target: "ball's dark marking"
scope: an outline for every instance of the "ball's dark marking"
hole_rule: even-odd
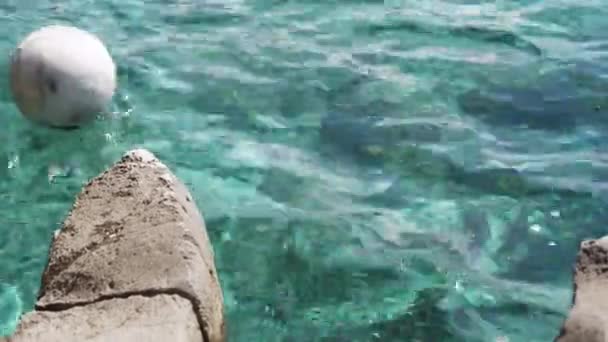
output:
[[[54,78],[51,78],[47,79],[47,86],[50,92],[54,94],[56,94],[58,89],[57,84],[57,83]]]

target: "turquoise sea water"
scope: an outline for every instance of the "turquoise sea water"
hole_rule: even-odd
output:
[[[606,233],[608,188],[608,98],[608,0],[471,1],[339,0],[315,1],[267,0],[54,0],[4,1],[0,5],[0,250],[0,334],[10,334],[20,313],[32,310],[53,231],[59,227],[82,184],[118,159],[125,150],[145,146],[167,163],[190,188],[207,221],[225,297],[230,341],[497,341],[549,341],[556,335],[570,302],[571,269],[580,240]],[[120,88],[112,106],[114,117],[78,131],[62,132],[35,127],[24,120],[13,106],[6,82],[8,56],[16,43],[32,30],[49,23],[67,23],[93,31],[106,42],[119,67]]]

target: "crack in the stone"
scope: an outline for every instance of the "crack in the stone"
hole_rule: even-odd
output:
[[[211,342],[209,335],[208,337],[207,325],[199,313],[201,308],[196,298],[185,291],[177,289],[165,289],[161,290],[153,289],[146,290],[130,291],[108,295],[101,295],[95,299],[91,300],[69,303],[55,303],[42,306],[37,304],[35,306],[35,311],[40,311],[57,312],[67,310],[76,307],[81,307],[114,299],[126,299],[132,296],[141,296],[150,298],[160,295],[177,295],[187,300],[192,304],[199,327],[200,330],[203,337],[203,342]]]

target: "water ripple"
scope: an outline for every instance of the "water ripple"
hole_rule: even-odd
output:
[[[9,2],[0,5],[1,48],[8,54],[18,40],[35,27],[52,22],[74,23],[101,35],[117,60],[121,90],[115,102],[116,118],[66,136],[30,126],[18,114],[4,85],[0,97],[1,119],[7,133],[0,137],[0,182],[1,234],[11,238],[0,242],[0,295],[10,299],[0,309],[0,328],[11,326],[15,311],[32,308],[51,236],[82,183],[118,158],[126,148],[147,147],[168,163],[190,188],[206,217],[224,289],[231,340],[355,340],[489,341],[505,335],[512,341],[551,341],[569,304],[570,267],[581,239],[601,235],[608,215],[608,157],[602,148],[608,139],[605,92],[608,78],[606,6],[603,0],[582,2],[566,0],[501,2],[388,0],[382,1],[338,0],[328,1],[242,0],[220,1],[164,0],[61,1]],[[49,170],[67,171],[49,181]]]

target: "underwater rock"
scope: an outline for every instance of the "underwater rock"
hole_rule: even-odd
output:
[[[322,119],[321,128],[321,140],[334,145],[350,153],[363,160],[374,161],[386,159],[388,154],[392,153],[402,145],[406,143],[438,143],[441,138],[441,130],[439,126],[429,122],[411,121],[388,118],[378,115],[357,114],[336,112],[330,112]]]
[[[531,80],[525,85],[503,83],[497,84],[492,81],[481,82],[480,86],[463,93],[458,98],[459,107],[467,114],[493,127],[507,126],[549,131],[569,131],[582,124],[593,125],[599,124],[604,125],[608,124],[605,113],[606,102],[603,89],[608,85],[601,75],[603,71],[598,68],[581,64],[565,69],[549,72]],[[580,79],[586,79],[586,83],[582,83]]]

